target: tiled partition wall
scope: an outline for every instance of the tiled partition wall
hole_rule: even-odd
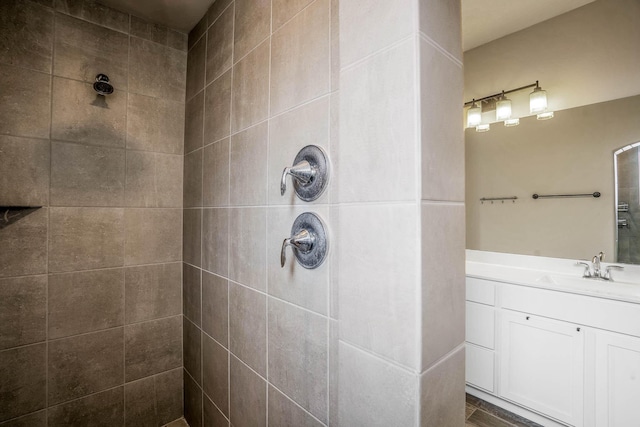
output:
[[[332,73],[332,58],[337,65],[337,25],[337,0],[216,0],[200,23],[189,34],[185,139],[184,216],[184,325],[185,415],[191,427],[208,426],[311,426],[326,425],[335,412],[329,402],[333,358],[330,354],[330,325],[335,314],[330,308],[330,274],[333,263],[328,260],[317,270],[307,270],[297,265],[290,251],[285,269],[280,267],[280,249],[297,215],[305,211],[317,212],[331,227],[330,206],[334,196],[334,187],[311,204],[297,200],[290,186],[283,198],[280,194],[280,175],[284,167],[291,165],[298,150],[311,143],[321,146],[332,156],[335,152],[335,117],[337,113],[337,73]]]
[[[182,416],[182,324],[181,285],[182,197],[184,106],[187,51],[186,36],[93,3],[73,0],[3,0],[0,4],[0,205],[44,206],[35,212],[0,230],[0,426],[160,426]],[[106,98],[99,98],[91,87],[97,73],[107,73],[116,91]]]
[[[462,122],[462,77],[460,23],[460,1],[433,0],[364,1],[340,1],[340,111],[337,231],[338,262],[336,266],[339,307],[339,426],[464,426],[464,165]]]

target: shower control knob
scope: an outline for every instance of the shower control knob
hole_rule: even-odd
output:
[[[326,229],[322,220],[314,213],[305,212],[297,217],[291,229],[291,237],[284,239],[281,250],[281,267],[284,267],[286,262],[286,253],[287,247],[291,247],[296,258],[299,264],[305,268],[310,269],[317,268],[325,259],[328,247],[328,243],[326,233]]]
[[[280,187],[281,195],[285,194],[287,186],[287,176],[292,175],[294,189],[299,198],[304,201],[312,201],[318,198],[322,194],[326,187],[329,176],[329,165],[328,158],[323,149],[318,146],[312,145],[308,145],[300,150],[294,160],[293,166],[284,168],[281,179]]]

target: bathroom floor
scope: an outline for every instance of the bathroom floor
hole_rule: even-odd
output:
[[[543,427],[541,425],[498,407],[490,403],[476,397],[466,394],[466,427]]]

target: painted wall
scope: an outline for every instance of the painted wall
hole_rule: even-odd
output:
[[[149,24],[134,17],[87,1],[48,1],[9,0],[0,2],[0,206],[43,206],[37,211],[0,230],[0,423],[11,418],[10,425],[114,425],[163,425],[182,416],[182,336],[181,275],[183,122],[186,64],[186,35]],[[99,99],[91,86],[98,72],[109,75],[116,91],[107,98]]]

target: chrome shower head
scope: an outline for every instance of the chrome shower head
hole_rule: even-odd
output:
[[[96,77],[96,81],[93,85],[94,90],[100,95],[108,95],[112,94],[114,90],[112,85],[109,82],[109,77],[103,74],[98,74]]]

